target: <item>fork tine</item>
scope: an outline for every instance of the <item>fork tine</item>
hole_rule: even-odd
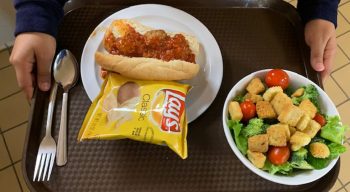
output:
[[[49,181],[51,174],[54,163],[55,157],[55,153],[52,153],[51,156],[50,164],[49,169],[47,181]]]
[[[36,160],[34,173],[33,180],[34,182],[35,180],[37,175],[40,162],[42,154],[38,153]]]
[[[45,165],[44,166],[44,170],[42,171],[44,171],[43,175],[42,180],[45,180],[45,178],[47,171],[49,162],[51,155],[50,157],[50,153],[49,152],[46,156]]]
[[[41,159],[39,172],[38,181],[42,181],[41,177],[42,171],[44,164],[44,162],[46,158],[46,152],[45,154],[41,154],[43,155]]]

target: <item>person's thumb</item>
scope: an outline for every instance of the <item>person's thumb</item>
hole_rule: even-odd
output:
[[[320,41],[316,42],[314,42],[310,44],[311,52],[310,61],[312,66],[314,70],[319,71],[323,71],[325,68],[323,61],[324,56],[324,52],[326,44]]]
[[[36,58],[37,66],[37,83],[39,87],[39,89],[43,91],[47,91],[50,89],[51,81],[51,65],[53,58],[53,57],[46,56],[42,57],[41,58],[40,56]]]

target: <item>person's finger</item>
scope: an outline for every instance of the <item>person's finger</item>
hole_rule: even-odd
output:
[[[29,100],[32,98],[33,92],[33,82],[34,80],[31,73],[31,68],[29,68],[33,65],[31,63],[27,63],[21,64],[17,62],[14,62],[15,72],[16,70],[16,75],[19,87],[24,91],[28,100]],[[25,67],[22,67],[23,66]],[[29,67],[26,67],[27,66]]]
[[[324,52],[326,44],[327,43],[322,42],[322,40],[317,40],[319,41],[314,41],[310,43],[311,52],[310,61],[312,66],[314,70],[319,71],[319,72],[324,70],[325,69],[324,62]]]
[[[331,64],[334,57],[330,58],[325,58],[324,62],[325,68],[321,73],[321,77],[323,80],[323,81],[330,75],[331,69]]]
[[[53,59],[51,56],[41,55],[37,53],[36,61],[37,65],[37,83],[41,91],[47,91],[50,89],[51,81],[51,64]]]
[[[330,74],[332,67],[333,62],[335,57],[336,51],[336,41],[335,37],[331,37],[327,44],[325,48],[324,57],[324,64],[325,68],[323,72],[322,70],[321,76],[323,80],[324,81]]]

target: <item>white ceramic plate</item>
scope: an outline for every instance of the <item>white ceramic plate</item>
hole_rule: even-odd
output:
[[[232,88],[227,97],[225,101],[223,112],[222,120],[223,122],[225,135],[230,146],[233,151],[238,158],[245,166],[258,175],[268,180],[278,183],[288,185],[299,185],[309,183],[314,181],[320,178],[329,172],[334,166],[339,158],[333,160],[326,168],[319,170],[308,170],[296,173],[293,175],[288,176],[280,175],[273,175],[269,173],[255,167],[239,150],[236,146],[233,138],[227,125],[228,117],[228,105],[231,100],[237,95],[243,91],[248,84],[254,77],[258,77],[264,79],[266,74],[270,69],[258,71],[247,76],[242,79]],[[290,85],[295,89],[301,86],[305,85],[312,84],[317,87],[319,94],[320,103],[321,111],[329,115],[339,115],[336,107],[326,93],[318,86],[310,80],[294,72],[289,71],[285,70],[290,78]]]
[[[99,75],[99,67],[95,64],[94,53],[97,51],[104,51],[102,43],[105,30],[114,19],[133,19],[138,21],[147,26],[166,30],[172,32],[183,32],[187,34],[195,36],[198,40],[200,44],[200,52],[195,61],[200,65],[200,71],[194,79],[181,82],[189,84],[193,87],[188,96],[186,101],[187,115],[188,122],[192,122],[208,108],[215,98],[217,94],[221,84],[223,72],[223,65],[221,53],[218,45],[215,39],[208,29],[198,20],[184,11],[168,6],[152,4],[145,4],[130,7],[119,11],[113,14],[100,23],[95,29],[85,44],[81,59],[81,75],[84,88],[90,99],[93,100],[99,93],[102,81]]]

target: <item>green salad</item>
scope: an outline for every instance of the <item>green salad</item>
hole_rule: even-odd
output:
[[[300,87],[294,90],[289,85],[289,77],[287,73],[280,69],[274,69],[269,71],[263,80],[255,78],[250,81],[244,93],[235,97],[229,104],[229,119],[227,123],[237,147],[243,155],[247,157],[254,166],[273,174],[283,174],[287,175],[297,170],[303,170],[322,169],[328,166],[332,160],[337,158],[340,154],[346,151],[343,142],[348,127],[341,123],[339,116],[331,116],[323,113],[320,107],[319,94],[316,87],[311,84]]]

